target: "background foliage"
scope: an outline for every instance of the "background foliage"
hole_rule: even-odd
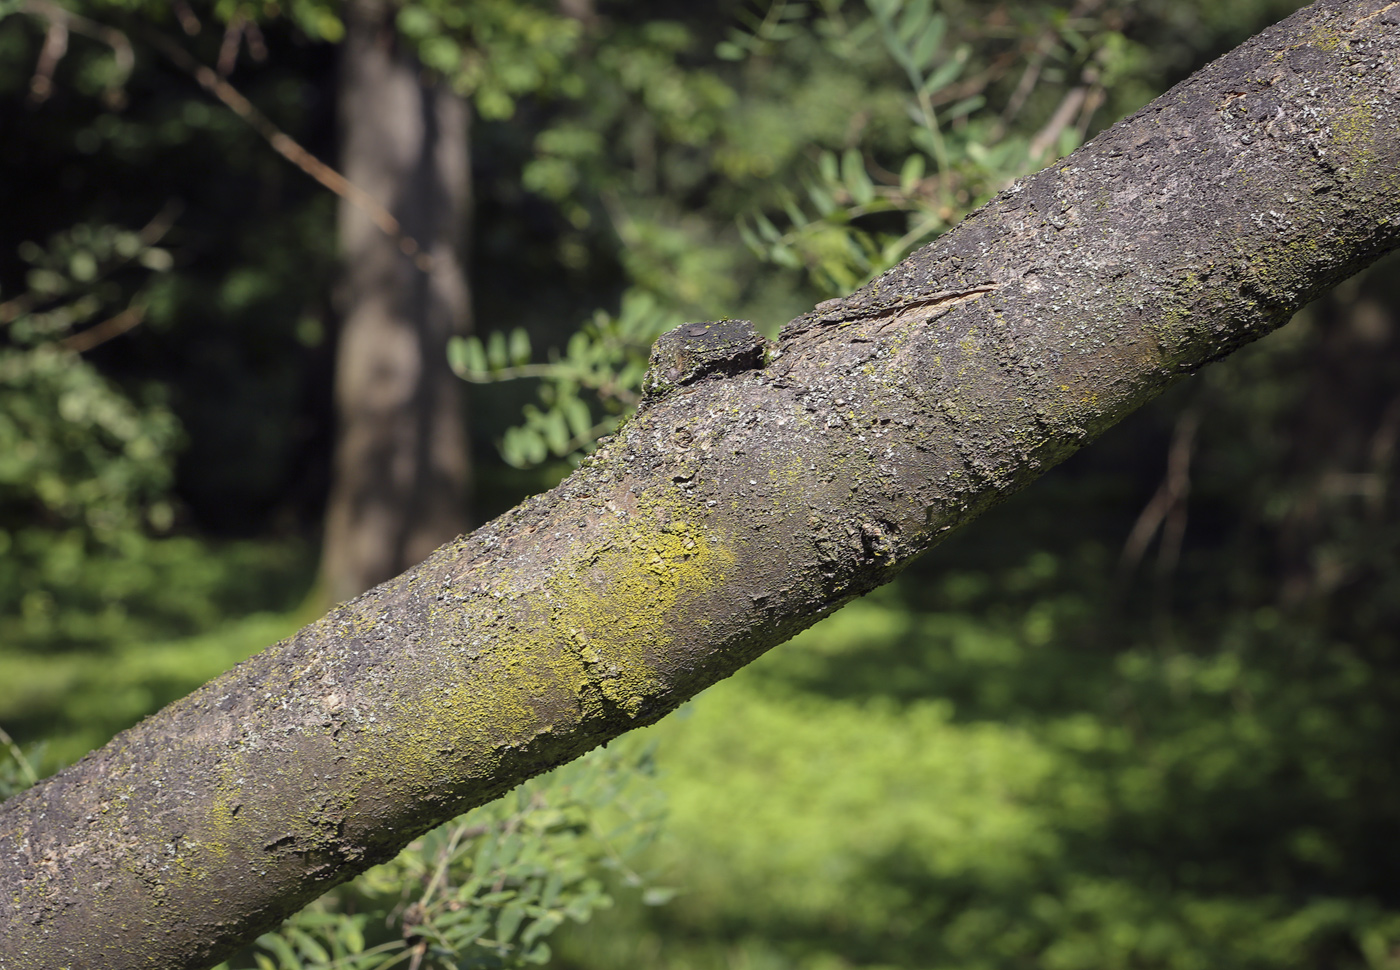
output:
[[[647,733],[449,825],[263,939],[233,966],[887,967],[1020,968],[1400,968],[1400,814],[1396,452],[1400,421],[1395,274],[1383,266],[1320,302],[1283,331],[1187,382],[876,594],[788,644]],[[338,4],[25,2],[0,5],[0,168],[0,642],[0,723],[18,743],[0,763],[6,792],[28,782],[18,751],[48,772],[301,623],[328,476],[335,286],[334,202],[161,50],[171,41],[217,71],[310,152],[334,159]],[[733,2],[721,5],[412,1],[399,8],[400,36],[473,103],[473,279],[479,335],[452,346],[452,365],[473,384],[480,518],[551,482],[628,412],[654,334],[684,320],[748,316],[766,330],[887,267],[1013,179],[1066,152],[1206,60],[1292,9],[1287,2]],[[58,22],[68,24],[64,56],[45,59]]]

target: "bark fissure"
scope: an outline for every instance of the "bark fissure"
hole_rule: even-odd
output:
[[[965,289],[941,291],[914,298],[876,304],[861,301],[853,302],[847,299],[836,299],[825,301],[816,307],[815,316],[809,325],[821,325],[867,319],[883,319],[893,322],[903,322],[913,320],[926,323],[934,308],[944,308],[982,294],[993,292],[998,288],[994,283]]]
[[[1044,172],[1015,185],[956,229],[848,299],[793,320],[757,367],[718,366],[747,345],[742,331],[713,358],[675,358],[677,377],[560,486],[466,536],[201,689],[0,810],[0,962],[7,967],[201,967],[333,884],[388,856],[419,832],[627,729],[650,722],[853,597],[889,580],[905,563],[1203,363],[1269,331],[1307,300],[1400,244],[1400,26],[1374,16],[1389,4],[1321,2],[1262,34]]]

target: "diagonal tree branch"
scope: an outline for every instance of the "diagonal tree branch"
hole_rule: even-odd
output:
[[[248,661],[0,809],[0,965],[7,967],[204,967],[329,887],[391,855],[416,834],[614,736],[655,719],[838,606],[888,580],[908,561],[1075,450],[1175,381],[1283,323],[1296,308],[1400,244],[1400,6],[1380,0],[1324,0],[1263,33],[1046,171],[1013,186],[946,236],[853,296],[795,319],[771,347],[736,323],[684,327],[660,341],[638,416],[569,479]]]

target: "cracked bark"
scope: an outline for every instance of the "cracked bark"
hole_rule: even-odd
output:
[[[618,734],[655,719],[835,608],[889,579],[907,562],[1183,376],[1278,326],[1299,306],[1400,244],[1400,6],[1375,0],[1318,3],[1268,30],[1046,171],[1013,186],[949,234],[848,299],[798,318],[750,368],[705,365],[690,384],[661,381],[636,418],[567,480],[231,671],[0,810],[0,964],[7,968],[205,966],[326,889],[393,853],[416,834]]]

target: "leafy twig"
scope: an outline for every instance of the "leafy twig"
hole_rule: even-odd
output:
[[[4,729],[0,727],[0,743],[4,744],[18,765],[22,773],[30,785],[38,784],[38,775],[22,751],[13,739]]]

